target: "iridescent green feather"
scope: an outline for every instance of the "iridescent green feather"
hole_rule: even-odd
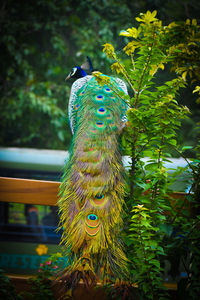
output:
[[[123,123],[122,118],[125,114],[127,108],[123,101],[107,86],[101,87],[97,83],[94,77],[78,91],[72,114],[75,121],[74,134],[72,144],[72,148],[69,160],[65,168],[65,172],[60,190],[60,197],[59,201],[61,225],[64,229],[62,238],[62,242],[70,250],[70,254],[74,261],[67,272],[75,272],[77,266],[77,262],[82,262],[83,258],[90,262],[91,272],[95,274],[98,279],[113,275],[114,277],[122,278],[127,271],[126,258],[119,237],[122,224],[122,215],[124,200],[124,172],[120,150],[119,137]],[[116,80],[111,78],[112,83],[119,90]]]

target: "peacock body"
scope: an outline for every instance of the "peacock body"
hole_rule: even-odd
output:
[[[121,129],[124,124],[127,106],[121,98],[113,90],[109,85],[100,86],[93,76],[86,76],[76,80],[72,86],[69,104],[69,114],[70,124],[73,135],[71,151],[69,159],[66,165],[62,184],[61,184],[59,201],[61,225],[63,228],[62,242],[69,251],[70,265],[66,271],[69,280],[73,281],[76,275],[76,280],[84,279],[86,275],[94,279],[102,279],[106,276],[122,277],[126,272],[126,259],[121,242],[119,238],[120,229],[122,225],[122,218],[124,191],[124,172],[119,140]],[[120,79],[110,77],[110,83],[116,89],[126,94],[127,92],[126,85]]]

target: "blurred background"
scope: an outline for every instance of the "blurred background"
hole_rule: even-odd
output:
[[[164,25],[174,21],[184,21],[188,18],[196,18],[199,24],[200,12],[200,2],[196,0],[166,1],[160,0],[139,0],[135,1],[123,0],[87,0],[81,1],[73,0],[53,0],[23,1],[6,0],[1,2],[0,9],[0,33],[1,49],[0,58],[1,62],[0,81],[0,116],[1,120],[0,145],[4,147],[23,147],[68,150],[71,138],[67,115],[67,109],[70,90],[72,81],[66,83],[65,78],[73,66],[81,65],[88,55],[92,61],[94,68],[106,74],[111,74],[110,67],[111,62],[102,51],[102,45],[107,42],[112,43],[118,52],[124,47],[124,37],[119,36],[120,31],[136,25],[135,17],[142,12],[158,10],[158,18],[162,20]],[[187,90],[183,89],[178,98],[180,103],[188,106],[192,111],[192,118],[184,121],[179,137],[179,142],[184,145],[194,146],[197,134],[195,126],[200,110],[195,101],[196,94],[192,94],[192,87],[190,81]],[[160,72],[160,81],[165,80],[174,76],[167,70]],[[193,157],[193,150],[188,150],[187,156]]]

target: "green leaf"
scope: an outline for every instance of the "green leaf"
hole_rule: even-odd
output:
[[[190,149],[194,149],[193,148],[192,146],[183,146],[182,148],[182,152],[183,151]]]
[[[152,163],[145,165],[145,169],[149,171],[153,171],[157,170],[158,166],[158,163]]]
[[[165,233],[169,236],[171,236],[171,235],[173,231],[173,226],[172,226],[168,224],[160,224],[159,227],[161,231]]]
[[[170,140],[167,141],[167,142],[172,145],[175,146],[177,145],[177,141],[174,139]]]

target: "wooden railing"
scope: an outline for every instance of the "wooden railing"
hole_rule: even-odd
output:
[[[58,196],[60,182],[46,181],[39,180],[21,179],[16,178],[0,177],[0,201],[7,202],[12,202],[28,204],[51,205],[56,205]]]
[[[28,204],[43,205],[57,205],[59,189],[60,182],[50,181],[36,180],[24,179],[4,177],[0,177],[0,201],[7,202],[12,202]],[[180,199],[184,200],[186,194],[179,192],[174,192],[169,195],[174,199]]]

